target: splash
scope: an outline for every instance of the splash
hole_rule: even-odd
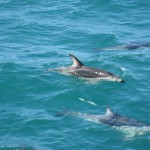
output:
[[[123,77],[124,78],[126,74],[125,70],[126,72],[126,68],[120,67],[119,67],[123,74],[122,78]]]

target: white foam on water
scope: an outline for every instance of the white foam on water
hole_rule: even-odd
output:
[[[125,77],[126,71],[125,73],[126,69],[127,68],[119,67],[123,73],[123,78]]]
[[[145,127],[147,126],[142,127],[138,127],[128,126],[123,126],[121,127],[113,127],[116,129],[120,131],[124,134],[125,140],[131,140],[136,137],[139,136],[143,135],[150,132],[150,127]]]
[[[91,105],[98,106],[97,104],[91,101],[83,99],[84,98],[78,98],[78,99]]]

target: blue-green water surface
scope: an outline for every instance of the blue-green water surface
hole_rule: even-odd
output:
[[[0,0],[0,150],[31,150],[35,149],[40,150],[111,150],[150,150],[150,130],[146,130],[142,128],[137,130],[132,128],[124,129],[116,129],[103,124],[100,124],[73,116],[55,117],[56,113],[66,109],[78,112],[96,114],[104,114],[105,110],[108,106],[121,115],[138,120],[145,123],[150,124],[150,47],[143,47],[133,50],[124,50],[118,49],[110,51],[98,51],[98,49],[121,45],[134,41],[138,42],[150,41],[150,2],[147,0],[132,0],[128,1],[118,0],[40,0]],[[68,54],[73,54],[81,60],[86,65],[100,68],[116,74],[124,79],[126,83],[109,82],[109,81],[94,83],[88,82],[71,76],[67,76],[53,72],[47,72],[48,68],[54,68],[71,65],[71,60]]]

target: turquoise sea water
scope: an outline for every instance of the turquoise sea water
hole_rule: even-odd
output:
[[[138,120],[145,123],[150,124],[150,104],[149,100],[150,92],[150,48],[144,47],[131,51],[118,49],[111,51],[94,51],[98,49],[127,44],[131,41],[150,41],[150,4],[148,0],[132,0],[128,1],[108,0],[107,1],[101,0],[64,0],[60,1],[40,0],[0,0],[0,150],[31,150],[35,149],[42,150],[108,150],[112,149],[119,150],[150,150],[150,130],[143,128],[135,129],[130,127],[126,129],[122,128],[117,129],[73,116],[55,117],[57,112],[67,109],[77,112],[96,114],[103,114],[108,106],[121,115]],[[68,66],[72,63],[68,53],[75,54],[84,64],[100,68],[116,74],[122,77],[126,82],[125,84],[106,81],[93,84],[77,78],[52,72],[47,72],[47,68],[56,68],[62,66]]]

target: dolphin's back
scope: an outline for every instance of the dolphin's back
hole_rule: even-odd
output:
[[[71,73],[72,75],[86,78],[93,78],[108,77],[113,76],[113,74],[103,70],[95,68],[89,67],[84,67],[86,66],[79,68],[75,70]]]
[[[117,126],[118,127],[123,126],[127,126],[140,127],[149,126],[145,124],[137,121],[133,119],[128,119],[130,118],[123,117],[119,115],[114,115],[111,119],[103,121],[103,123],[107,124],[111,126]]]

